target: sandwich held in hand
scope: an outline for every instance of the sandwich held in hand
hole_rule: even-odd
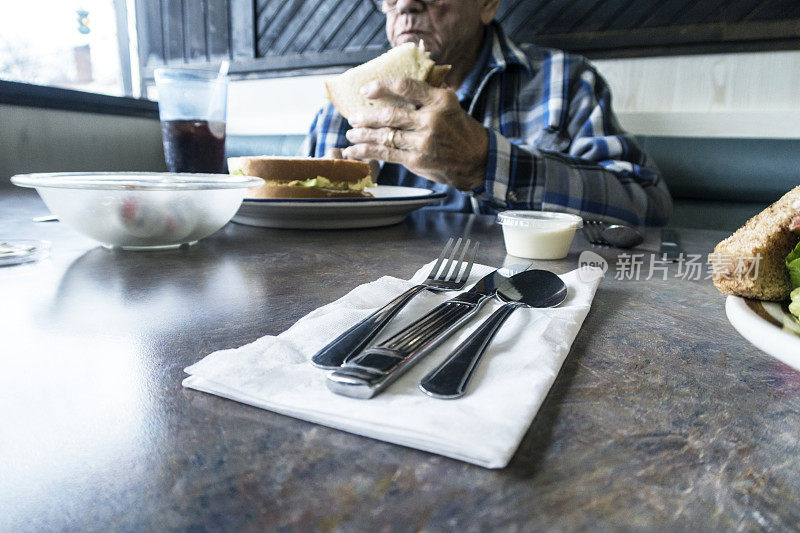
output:
[[[370,61],[331,78],[325,82],[328,97],[341,115],[347,119],[379,106],[408,107],[408,103],[400,99],[392,98],[366,99],[360,92],[361,87],[372,81],[391,78],[409,78],[419,81],[423,81],[434,87],[440,87],[447,72],[451,69],[450,65],[436,65],[420,42],[419,45],[409,42],[398,46]]]
[[[721,292],[758,300],[783,301],[790,299],[790,295],[799,301],[789,307],[795,316],[800,315],[800,230],[800,185],[787,193],[779,200],[751,219],[731,236],[718,244],[709,258],[713,267],[713,282]]]
[[[248,189],[244,198],[259,199],[356,198],[373,197],[367,188],[376,185],[372,182],[369,163],[351,160],[292,157],[255,156],[251,157],[233,157],[228,159],[229,173],[258,177],[266,180],[262,187]]]

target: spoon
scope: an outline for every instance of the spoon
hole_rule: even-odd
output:
[[[423,378],[419,385],[422,391],[433,397],[444,399],[454,399],[462,396],[471,377],[480,359],[497,332],[508,317],[519,307],[549,308],[560,305],[567,296],[567,288],[563,281],[554,273],[543,270],[530,270],[515,275],[501,282],[497,290],[497,296],[506,303],[481,324],[447,359]]]
[[[601,231],[601,236],[611,245],[618,248],[630,248],[636,246],[644,241],[644,236],[638,231],[631,227],[623,225],[610,225]]]

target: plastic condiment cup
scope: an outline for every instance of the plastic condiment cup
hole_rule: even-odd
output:
[[[507,254],[522,258],[535,259],[562,259],[567,255],[576,230],[583,226],[583,219],[578,216],[564,213],[514,210],[498,213],[497,222],[502,225]]]

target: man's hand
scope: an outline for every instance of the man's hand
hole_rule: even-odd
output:
[[[343,159],[344,157],[342,153],[342,149],[335,147],[327,150],[322,159]]]
[[[408,102],[414,108],[381,107],[362,116],[354,117],[350,122],[353,128],[346,133],[347,138],[354,145],[343,149],[342,156],[352,159],[376,159],[400,164],[416,174],[434,181],[450,185],[461,190],[471,190],[484,183],[488,146],[488,135],[484,127],[461,108],[453,90],[434,88],[425,83],[407,77],[368,83],[361,91],[368,98],[390,97]],[[386,144],[391,130],[396,130],[393,139],[396,149]]]

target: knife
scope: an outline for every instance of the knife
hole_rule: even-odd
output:
[[[341,367],[328,375],[326,383],[331,392],[355,398],[368,399],[378,394],[451,335],[477,313],[483,303],[493,296],[500,282],[515,274],[526,270],[531,264],[515,264],[495,270],[482,278],[468,291],[464,292],[440,305],[387,340],[364,351],[351,359]]]

